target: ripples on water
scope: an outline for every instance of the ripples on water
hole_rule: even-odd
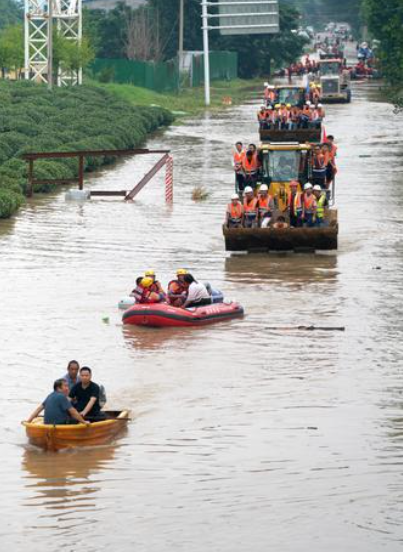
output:
[[[18,551],[86,550],[217,552],[267,551],[298,552],[400,551],[402,540],[402,486],[401,293],[402,246],[401,241],[401,116],[394,116],[391,107],[378,101],[375,85],[355,86],[354,104],[328,107],[328,128],[339,143],[338,203],[341,226],[340,249],[337,255],[301,256],[231,256],[224,252],[221,231],[224,207],[232,190],[229,144],[239,138],[247,142],[257,140],[253,105],[240,106],[219,115],[207,115],[151,140],[149,147],[171,146],[175,157],[175,203],[171,208],[164,205],[163,176],[147,186],[134,203],[99,198],[82,205],[65,202],[62,194],[40,198],[27,205],[14,220],[0,224],[2,379],[2,499],[1,545]],[[63,374],[67,360],[76,357],[94,368],[96,380],[104,382],[113,405],[131,407],[135,420],[117,446],[51,455],[26,447],[23,432],[17,425],[42,399],[52,380]],[[208,328],[151,331],[143,328],[122,328],[116,304],[142,270],[153,266],[165,283],[179,266],[187,267],[245,305],[246,319]],[[94,189],[130,188],[154,162],[145,157],[127,161],[91,180]],[[267,329],[312,324],[318,326],[346,326],[346,332],[319,332]],[[206,202],[195,204],[189,199],[194,185],[204,185],[211,194]]]

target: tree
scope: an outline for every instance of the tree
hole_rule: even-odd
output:
[[[13,0],[0,0],[0,29],[16,24],[22,21],[23,16],[23,12],[21,6],[16,4]]]
[[[403,0],[364,0],[363,5],[363,12],[365,20],[373,37],[380,41],[380,45],[377,51],[377,55],[381,64],[382,71],[391,88],[393,98],[397,106],[403,108],[403,98],[401,92],[403,88],[403,35],[402,31],[403,17]]]
[[[14,70],[18,72],[24,64],[24,58],[23,29],[21,25],[12,25],[0,31],[0,65],[3,78],[4,78],[6,70]]]

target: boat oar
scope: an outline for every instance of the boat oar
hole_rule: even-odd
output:
[[[292,330],[305,331],[338,331],[345,332],[345,327],[341,327],[312,326],[301,325],[299,326],[276,326],[266,327],[265,330],[282,331],[288,331]]]

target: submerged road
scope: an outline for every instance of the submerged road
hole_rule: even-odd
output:
[[[165,206],[162,176],[144,189],[133,204],[116,199],[96,199],[84,204],[66,202],[62,193],[33,200],[13,220],[0,223],[0,331],[2,372],[0,441],[2,490],[0,536],[3,550],[39,552],[68,551],[209,552],[398,552],[403,542],[402,470],[403,456],[402,334],[403,192],[401,117],[379,99],[376,84],[355,84],[353,104],[327,107],[327,132],[335,135],[339,148],[337,195],[340,226],[339,252],[329,255],[231,256],[224,251],[221,227],[226,203],[233,190],[231,144],[237,139],[257,142],[256,105],[247,104],[218,114],[207,114],[152,139],[148,147],[172,147],[175,160],[175,204]],[[28,447],[20,423],[47,394],[54,379],[64,374],[67,361],[74,358],[94,369],[94,380],[105,384],[111,406],[132,408],[134,420],[125,435],[114,446],[48,455]],[[123,328],[116,302],[132,288],[137,275],[153,267],[164,284],[183,266],[245,305],[246,319],[207,328],[157,331]],[[93,189],[129,189],[148,170],[152,159],[130,159],[90,179]],[[346,327],[346,332],[274,331],[267,327],[309,325]],[[192,203],[191,192],[195,185],[204,185],[211,194],[204,203]]]

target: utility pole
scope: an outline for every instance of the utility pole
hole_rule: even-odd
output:
[[[204,66],[204,72],[205,94],[205,105],[210,107],[210,74],[209,51],[209,32],[208,11],[207,0],[202,0],[202,20],[203,24],[202,26],[203,32]]]
[[[180,0],[179,15],[179,48],[178,52],[179,64],[179,72],[181,72],[183,68],[183,63],[184,41],[184,0]]]
[[[53,0],[49,0],[48,3],[48,65],[47,74],[48,86],[48,90],[52,90],[53,86]]]

